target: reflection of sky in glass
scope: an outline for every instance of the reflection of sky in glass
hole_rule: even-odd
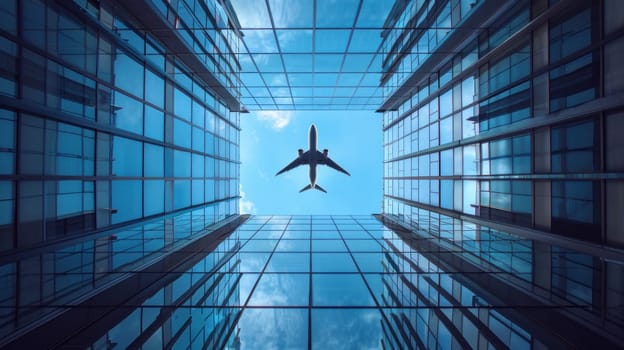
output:
[[[402,348],[402,337],[408,337],[410,343],[430,347],[450,348],[454,343],[464,348],[527,348],[549,332],[539,323],[535,334],[524,328],[531,322],[513,323],[508,310],[514,310],[514,320],[523,314],[516,312],[526,306],[542,316],[557,309],[542,301],[544,290],[540,290],[540,298],[532,298],[512,288],[518,277],[530,282],[532,278],[532,260],[553,256],[553,273],[557,274],[553,295],[567,300],[558,302],[557,307],[569,310],[588,310],[593,298],[591,284],[596,272],[593,257],[555,247],[538,258],[532,254],[532,241],[469,223],[438,222],[430,217],[428,225],[462,232],[449,232],[453,240],[385,229],[372,216],[320,218],[300,217],[287,218],[255,216],[233,233],[214,250],[201,256],[201,260],[164,277],[166,286],[147,296],[110,328],[106,329],[108,339],[122,347],[132,346],[140,336],[142,347],[182,347],[174,335],[181,329],[179,339],[201,339],[190,348],[197,348],[212,332],[223,339],[205,345],[220,348],[223,344],[244,349],[361,349]],[[504,294],[487,283],[498,284],[512,275],[512,283],[503,285]],[[57,253],[65,259],[79,253],[81,249],[67,249]],[[110,300],[99,300],[90,306],[109,307]],[[187,222],[179,221],[180,227],[191,227]],[[204,339],[193,337],[199,332],[206,335]],[[161,331],[170,325],[177,331]],[[610,293],[618,293],[618,289],[612,286]]]
[[[241,78],[244,86],[241,100],[248,109],[334,109],[375,110],[381,102],[380,92],[377,88],[381,74],[380,48],[382,27],[393,2],[373,0],[273,0],[269,1],[233,0],[232,4],[240,22],[245,44],[240,55],[242,69]],[[278,84],[289,86],[286,97],[271,94],[268,99],[255,88],[276,86]],[[314,88],[324,86],[335,86],[339,82],[344,86],[372,88],[368,89],[339,90],[322,93]],[[286,78],[275,81],[271,79],[260,79],[257,72],[287,72]],[[305,87],[309,89],[293,91],[294,86]],[[319,77],[327,72],[332,77]],[[306,74],[305,78],[295,76]]]
[[[380,339],[382,336],[380,324],[380,314],[378,310],[372,309],[312,309],[312,349],[380,349]]]
[[[237,325],[240,330],[241,349],[307,349],[308,309],[271,309],[246,309]]]

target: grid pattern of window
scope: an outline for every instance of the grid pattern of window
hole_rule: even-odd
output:
[[[45,276],[40,283],[57,289],[41,301],[31,288],[3,288],[3,310],[9,310],[4,320],[10,322],[15,306],[11,304],[16,294],[32,303],[19,316],[26,317],[52,305],[64,307],[62,297],[93,288],[92,280],[103,281],[112,276],[104,268],[112,262],[112,272],[132,271],[135,278],[164,275],[153,286],[123,294],[122,304],[111,306],[111,299],[90,301],[88,306],[106,310],[107,316],[64,339],[60,345],[80,344],[93,350],[112,343],[124,347],[151,348],[176,348],[265,347],[306,349],[353,348],[435,348],[448,349],[494,347],[499,348],[566,347],[576,343],[574,332],[584,326],[562,316],[565,312],[582,313],[586,320],[612,308],[603,308],[599,288],[601,275],[617,279],[617,264],[604,270],[594,257],[446,217],[419,214],[419,222],[430,224],[430,230],[416,229],[409,231],[390,221],[383,223],[371,216],[252,216],[235,230],[220,235],[202,230],[207,218],[201,210],[184,214],[153,221],[118,232],[112,242],[110,236],[98,238],[93,251],[90,241],[58,249],[41,257],[54,264],[55,274],[35,270],[37,263],[26,264],[32,276]],[[185,258],[177,265],[164,270],[144,271],[136,263],[155,254],[167,254],[167,240],[173,238],[176,245],[190,243],[180,250]],[[13,286],[24,271],[16,271],[15,265],[6,265],[1,268],[6,284]],[[621,307],[621,289],[611,286],[606,302]],[[554,323],[542,324],[532,320],[554,317],[568,329],[561,334]],[[552,282],[547,289],[535,290],[536,274]],[[611,344],[599,337],[584,337],[585,342]],[[533,313],[522,315],[512,311],[530,307]],[[48,328],[58,333],[53,321]],[[177,234],[192,231],[191,237]]]
[[[0,337],[6,341],[32,323],[73,306],[78,313],[85,313],[80,307],[86,307],[92,313],[104,309],[117,301],[126,302],[137,297],[132,293],[143,294],[150,283],[161,283],[164,287],[141,302],[141,307],[120,307],[122,315],[119,324],[82,346],[87,347],[93,342],[95,348],[114,342],[125,348],[133,341],[132,335],[141,337],[148,347],[159,348],[182,337],[182,341],[189,341],[212,344],[217,348],[226,340],[214,335],[226,334],[235,317],[236,310],[218,309],[207,312],[201,309],[193,313],[192,335],[188,328],[186,308],[175,312],[157,309],[159,305],[180,305],[193,294],[192,301],[219,306],[238,305],[238,278],[223,278],[222,273],[235,273],[239,265],[232,256],[239,247],[234,240],[223,240],[219,230],[223,229],[223,221],[215,222],[215,217],[224,216],[229,208],[216,204],[107,231],[95,237],[91,237],[55,248],[48,248],[42,253],[31,253],[19,260],[0,264],[0,282],[3,287],[0,291]],[[169,265],[160,263],[172,258],[191,271],[183,274],[178,273]],[[138,282],[131,287],[124,286],[122,281],[136,278],[144,280],[143,289]],[[79,306],[78,299],[100,295],[87,306]],[[65,322],[69,325],[82,318],[71,315]],[[194,254],[212,246],[212,254]],[[165,315],[171,316],[173,321],[163,322]],[[186,336],[174,336],[180,328]],[[51,345],[52,337],[47,337],[47,345]]]
[[[393,18],[400,34],[384,36],[383,47],[403,47],[403,53],[387,53],[383,62],[397,61],[392,65],[408,67],[410,51],[419,50],[420,42],[430,41],[423,59],[404,72],[390,70],[391,78],[383,83],[387,96],[381,108],[384,112],[384,214],[404,215],[409,223],[411,211],[402,212],[397,202],[428,210],[453,211],[455,216],[468,215],[477,221],[485,219],[600,243],[610,242],[621,248],[622,231],[610,223],[618,219],[602,215],[606,207],[624,208],[614,199],[604,206],[609,187],[618,188],[624,181],[621,171],[609,167],[605,158],[622,150],[617,146],[603,146],[611,136],[606,125],[617,125],[617,117],[624,106],[610,86],[620,70],[614,69],[601,75],[599,67],[611,57],[602,49],[615,48],[621,34],[622,22],[615,22],[607,13],[618,8],[615,2],[607,0],[566,6],[562,1],[540,4],[534,1],[507,2],[508,9],[495,17],[487,10],[488,2],[476,2],[459,22],[454,22],[452,14],[449,27],[441,41],[432,40],[439,29],[405,28],[403,22],[412,17],[437,23],[447,21],[448,11],[459,2],[447,1],[434,5],[430,2],[413,2]],[[475,33],[476,39],[460,41],[468,32]],[[483,28],[469,27],[472,20],[483,24]],[[436,44],[445,49],[436,56]],[[619,215],[609,209],[607,216]]]
[[[228,204],[226,214],[237,214],[239,205],[228,200],[239,196],[239,112],[217,93],[226,91],[237,97],[238,66],[236,55],[240,39],[235,28],[215,32],[216,19],[223,21],[225,13],[216,10],[222,6],[213,2],[211,7],[191,1],[176,2],[180,12],[189,7],[195,10],[180,15],[182,27],[174,31],[181,33],[200,19],[205,30],[192,32],[185,43],[189,52],[199,53],[201,45],[204,72],[189,68],[188,56],[160,41],[161,31],[153,31],[138,22],[129,8],[91,1],[9,0],[0,4],[0,13],[18,20],[5,22],[0,30],[0,42],[4,72],[0,74],[0,118],[2,137],[0,148],[0,204],[2,208],[0,250],[19,248],[62,237],[103,229],[109,226],[196,206],[223,201]],[[206,74],[215,77],[217,85],[205,79]],[[167,15],[168,4],[162,3],[166,11],[150,15]],[[178,13],[169,8],[172,17]],[[162,11],[160,4],[153,10]]]

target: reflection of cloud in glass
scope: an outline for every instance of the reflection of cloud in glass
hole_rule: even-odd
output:
[[[375,304],[373,299],[360,274],[312,274],[312,289],[313,293],[312,302],[314,306],[374,306]]]
[[[309,275],[305,274],[264,274],[260,280],[250,300],[248,305],[253,306],[307,306],[309,301]]]
[[[240,331],[241,349],[306,349],[308,341],[306,334],[308,329],[307,318],[308,320],[308,313],[307,309],[246,309],[243,314],[238,324]]]
[[[381,336],[380,321],[380,315],[378,310],[374,309],[370,310],[366,309],[312,309],[312,349],[379,349]]]

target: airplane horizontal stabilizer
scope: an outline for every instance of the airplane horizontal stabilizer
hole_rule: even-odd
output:
[[[327,193],[327,191],[318,185],[314,185],[316,186],[314,188],[322,192]],[[311,185],[308,185],[299,191],[300,193],[308,190],[312,188]]]

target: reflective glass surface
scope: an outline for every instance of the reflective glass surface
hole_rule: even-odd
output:
[[[607,346],[615,344],[590,329],[600,321],[613,338],[622,331],[622,287],[618,282],[619,262],[607,262],[604,270],[597,257],[461,222],[455,222],[453,239],[444,239],[425,230],[410,231],[387,216],[383,222],[372,216],[252,216],[237,228],[233,222],[227,232],[211,226],[204,210],[183,214],[147,223],[97,239],[94,251],[90,242],[60,248],[39,258],[53,263],[55,272],[50,274],[35,267],[37,256],[12,264],[1,265],[3,280],[3,334],[35,320],[35,316],[63,309],[68,316],[90,311],[100,315],[92,323],[75,331],[69,339],[62,336],[59,345],[95,348],[111,343],[127,347],[278,349],[467,348],[556,348],[572,346],[579,339],[575,332],[595,343]],[[54,294],[40,295],[24,287],[54,279]],[[128,280],[140,279],[132,292],[118,290]],[[605,293],[597,286],[604,277],[610,289]],[[51,331],[63,315],[43,326]],[[27,268],[30,278],[16,282],[16,276],[21,276]],[[161,263],[169,258],[175,256],[175,263]],[[609,299],[606,309],[600,297]],[[83,294],[86,303],[75,296]],[[434,224],[449,227],[443,221]]]
[[[341,1],[339,5],[333,1],[324,0],[304,1],[300,0],[292,1],[275,0],[263,2],[248,0],[233,0],[232,5],[240,23],[244,38],[238,57],[241,63],[242,96],[241,101],[246,108],[253,110],[299,109],[342,109],[367,110],[376,109],[382,101],[382,89],[378,86],[383,73],[381,65],[382,51],[382,31],[386,28],[384,23],[394,1],[360,0]]]

